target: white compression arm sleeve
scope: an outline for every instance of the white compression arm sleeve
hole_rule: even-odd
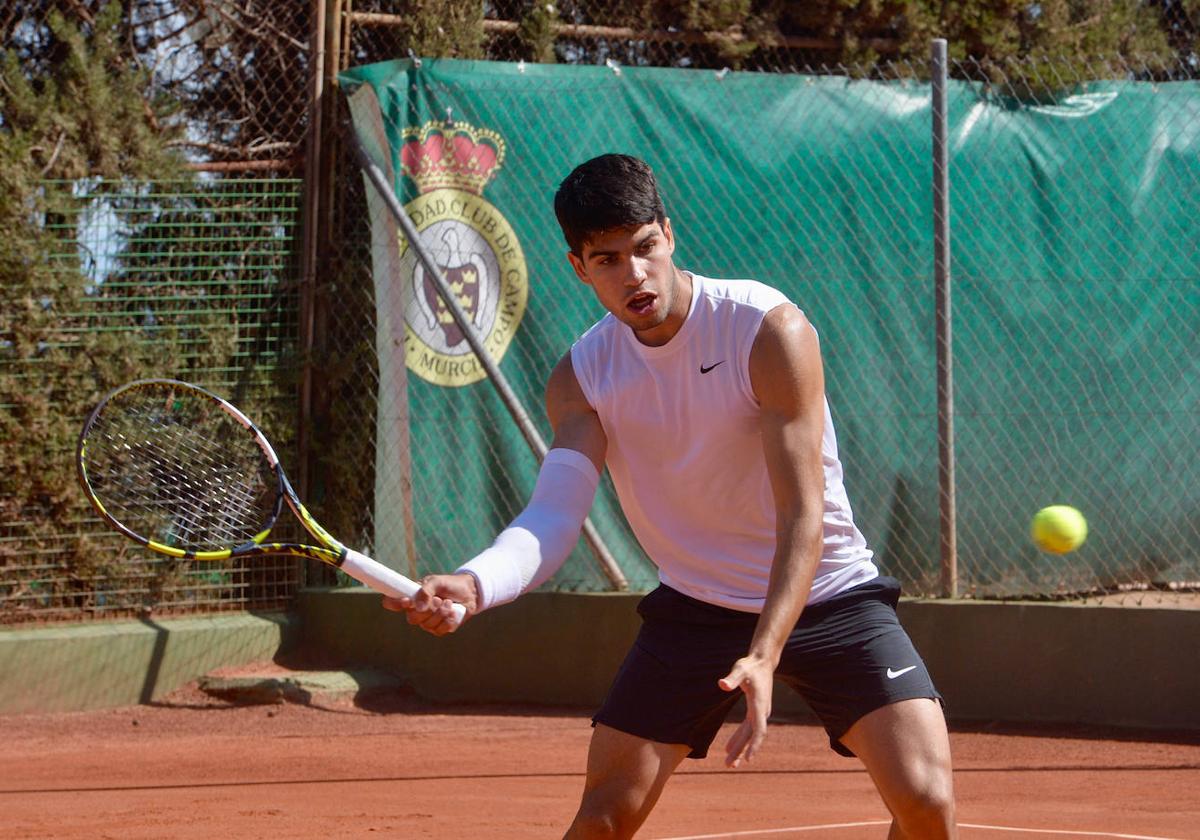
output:
[[[477,582],[481,610],[511,601],[549,579],[561,566],[575,545],[584,521],[593,501],[600,476],[590,459],[579,451],[556,448],[548,452],[542,464],[532,496],[527,506],[497,538],[491,546],[455,571],[471,573]]]

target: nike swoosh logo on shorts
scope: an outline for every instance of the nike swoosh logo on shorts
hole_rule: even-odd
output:
[[[889,666],[886,673],[888,679],[895,679],[914,669],[918,666],[913,665],[901,669],[897,671],[892,670]]]

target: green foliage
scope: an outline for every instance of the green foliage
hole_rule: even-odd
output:
[[[1136,0],[952,0],[943,3],[930,0],[824,0],[804,5],[802,10],[790,7],[782,11],[778,24],[785,32],[808,28],[839,43],[836,63],[871,66],[881,60],[898,59],[921,67],[927,62],[932,38],[946,38],[951,59],[976,61],[981,67],[997,67],[1016,59],[1052,59],[1060,64],[1069,64],[1104,56],[1142,56],[1163,61],[1172,55],[1159,7]],[[889,41],[895,48],[882,49]]]
[[[4,173],[11,176],[11,166],[24,166],[21,180],[63,179],[168,176],[179,169],[175,159],[164,151],[164,141],[169,139],[162,125],[168,116],[167,103],[151,99],[146,72],[131,65],[121,49],[121,5],[115,2],[104,7],[91,27],[67,21],[55,10],[50,13],[47,22],[52,45],[45,51],[55,68],[52,76],[27,75],[13,50],[5,50],[0,92],[5,142],[3,157]],[[29,164],[41,165],[30,171]]]
[[[565,8],[563,14],[564,18],[586,23],[614,27],[629,27],[635,29],[651,28],[651,24],[658,26],[658,10],[662,4],[655,0],[631,0],[627,2],[615,3],[610,0],[575,0],[561,4],[569,7],[572,14],[568,15]]]
[[[751,0],[667,0],[660,5],[660,15],[665,19],[673,19],[681,21],[684,28],[702,31],[720,31],[742,26],[751,13]]]
[[[149,355],[94,327],[78,241],[82,179],[98,176],[113,180],[168,175],[179,167],[164,150],[166,109],[146,97],[147,77],[123,59],[119,48],[121,8],[116,4],[103,8],[91,26],[70,25],[55,11],[48,16],[48,49],[54,71],[51,75],[32,74],[11,48],[0,55],[0,231],[0,416],[0,522],[28,521],[30,531],[47,540],[77,531],[82,504],[75,483],[72,452],[85,410],[108,388],[145,370]],[[102,555],[85,552],[82,538],[77,538],[71,573],[81,578]]]
[[[311,437],[321,443],[316,448],[313,474],[316,480],[310,490],[309,502],[318,519],[347,543],[365,547],[373,543],[376,443],[374,434],[346,434],[345,429],[362,429],[362,417],[373,417],[377,396],[374,377],[366,375],[377,370],[375,338],[348,324],[346,343],[326,354],[321,368],[322,386],[328,397],[328,408]],[[358,272],[359,287],[339,284],[346,295],[360,290],[369,301],[372,282],[365,272]]]
[[[1200,65],[1200,0],[1155,0],[1150,4],[1161,11],[1161,25],[1172,48],[1193,70]]]
[[[1000,62],[1014,58],[1093,59],[1100,56],[1167,56],[1170,50],[1158,10],[1140,0],[976,0],[960,0],[923,9],[909,33],[903,49],[913,56],[927,54],[929,38],[936,34],[948,39],[951,56],[962,59],[970,58],[983,62]],[[934,8],[940,9],[940,15],[934,15]]]
[[[817,0],[802,4],[771,0],[644,0],[616,6],[604,0],[585,0],[571,5],[577,16],[597,25],[626,26],[636,30],[672,28],[709,34],[711,49],[689,50],[690,67],[752,64],[770,69],[772,60],[779,65],[817,63],[868,66],[890,58],[925,66],[933,37],[947,38],[952,59],[972,59],[984,67],[997,67],[1016,59],[1051,59],[1060,64],[1076,64],[1102,56],[1134,58],[1158,65],[1196,52],[1197,30],[1200,26],[1200,4],[1193,0],[950,0]],[[786,36],[830,39],[834,49],[805,56],[798,62],[777,51]],[[764,51],[776,51],[774,60]]]
[[[920,76],[927,65],[932,38],[947,38],[952,60],[976,63],[983,77],[998,77],[1006,62],[1052,59],[1058,66],[1075,65],[1102,57],[1123,57],[1122,68],[1144,62],[1153,69],[1197,54],[1200,0],[896,0],[813,0],[801,4],[782,0],[574,0],[497,0],[483,7],[450,2],[417,3],[409,0],[398,13],[405,21],[387,37],[419,55],[596,63],[611,57],[624,64],[774,70],[826,65],[873,72],[878,63],[898,60],[914,68],[904,74]],[[682,33],[679,42],[611,36],[577,37],[555,33],[560,22],[615,29]],[[483,15],[519,24],[516,33],[484,36]],[[791,43],[810,41],[814,46],[787,46]]]
[[[458,0],[405,0],[392,12],[406,21],[393,33],[397,42],[419,56],[477,59],[485,58],[482,5],[472,3],[463,3]]]
[[[521,18],[517,35],[526,53],[525,58],[538,63],[555,63],[557,59],[555,50],[556,32],[555,26],[559,21],[557,9],[553,3],[545,0],[533,0],[525,11]]]

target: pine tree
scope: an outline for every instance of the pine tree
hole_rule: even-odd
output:
[[[38,60],[14,44],[0,55],[0,231],[0,408],[0,522],[28,522],[28,531],[46,542],[77,532],[83,503],[74,478],[73,448],[84,414],[104,390],[139,373],[149,361],[143,353],[96,328],[89,315],[97,292],[81,265],[78,226],[84,193],[97,193],[131,179],[168,176],[181,166],[163,147],[171,135],[169,107],[151,97],[145,73],[130,64],[120,48],[121,5],[105,6],[90,24],[66,21],[57,11],[48,15]],[[98,552],[86,551],[81,536],[68,550],[70,576],[83,577],[103,559]],[[0,564],[16,549],[0,543]],[[26,542],[23,551],[39,547]]]

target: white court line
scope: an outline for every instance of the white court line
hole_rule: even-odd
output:
[[[774,834],[793,833],[845,828],[890,825],[891,820],[873,821],[788,827],[784,828],[765,829],[663,838],[659,840],[716,840],[720,838],[736,838]],[[997,826],[977,824],[959,823],[958,827],[984,830],[1086,837],[1116,838],[1120,840],[1184,840],[1179,838],[1105,832],[1062,830]]]
[[[959,823],[959,828],[970,828],[995,831],[1000,831],[1047,834],[1069,836],[1079,836],[1113,838],[1119,838],[1123,840],[1182,840],[1178,838],[1173,838],[1154,836],[1093,831],[1063,830],[1024,828]]]
[[[803,826],[718,833],[667,838],[661,838],[661,840],[713,840],[713,838],[731,838],[768,835],[789,832],[805,832],[832,829],[891,825],[891,820],[873,821]]]

